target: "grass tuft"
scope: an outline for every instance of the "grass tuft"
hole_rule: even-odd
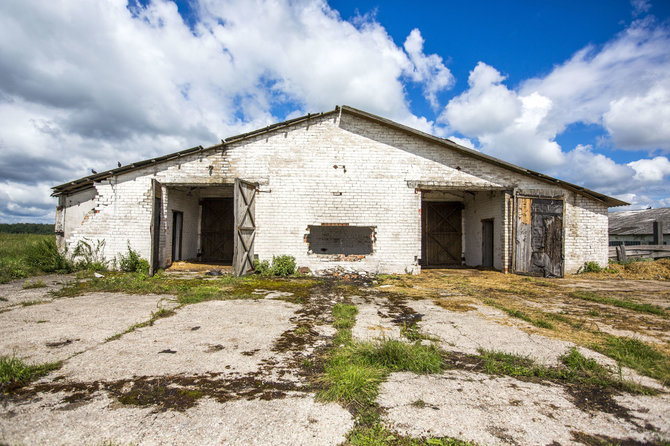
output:
[[[14,356],[0,356],[0,392],[5,393],[17,389],[26,385],[32,381],[41,377],[54,370],[58,369],[62,366],[62,362],[47,363],[32,365],[26,363],[22,360]]]
[[[670,359],[665,355],[651,346],[639,340],[627,337],[606,336],[604,344],[592,346],[598,351],[616,360],[619,364],[633,369],[644,375],[658,380],[665,386],[670,385]]]

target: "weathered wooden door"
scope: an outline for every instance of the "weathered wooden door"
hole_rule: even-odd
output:
[[[433,267],[461,265],[462,248],[461,244],[462,236],[461,213],[463,206],[461,202],[438,202],[422,201],[422,257],[424,266]]]
[[[156,180],[152,180],[152,212],[150,228],[151,248],[150,270],[149,272],[151,276],[160,268],[160,250],[162,211],[162,188],[160,183]]]
[[[563,200],[532,198],[518,198],[516,225],[516,238],[515,271],[519,273],[523,273],[548,277],[561,277],[563,273],[563,242],[562,238],[563,222]]]
[[[201,241],[202,260],[210,262],[232,263],[234,250],[234,207],[232,198],[211,198],[202,200]]]
[[[482,267],[489,268],[493,268],[493,261],[494,245],[493,241],[494,235],[494,228],[493,219],[486,219],[482,221]]]
[[[236,178],[234,189],[235,229],[234,256],[233,263],[235,274],[239,276],[246,274],[254,270],[254,244],[256,232],[255,209],[256,185]]]

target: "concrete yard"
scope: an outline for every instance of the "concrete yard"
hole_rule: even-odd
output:
[[[662,444],[670,440],[670,394],[667,385],[625,366],[620,369],[615,360],[591,348],[597,340],[617,331],[646,342],[668,357],[668,318],[662,314],[650,314],[578,298],[576,291],[585,289],[613,299],[625,292],[630,299],[670,311],[670,281],[603,280],[578,278],[543,280],[471,270],[454,270],[347,282],[325,279],[298,300],[286,282],[255,289],[249,294],[185,304],[175,295],[91,291],[75,297],[54,297],[50,292],[74,278],[46,277],[47,287],[23,290],[24,281],[0,285],[0,355],[19,357],[32,364],[62,361],[60,368],[25,386],[0,394],[0,445],[64,444],[112,445],[205,444],[358,444],[351,437],[359,411],[354,407],[321,399],[323,360],[335,346],[332,307],[342,301],[358,308],[352,342],[380,342],[406,339],[408,326],[421,332],[423,345],[431,344],[442,350],[449,365],[443,372],[421,375],[409,372],[390,373],[380,385],[376,403],[382,425],[389,433],[376,444],[393,444],[401,439],[451,438],[483,445],[607,444]],[[558,368],[561,356],[573,347],[628,380],[655,390],[651,396],[619,390],[599,393],[571,384],[486,373],[474,359],[484,350],[530,357],[538,364]],[[511,308],[528,315],[525,320],[512,316]],[[553,324],[536,325],[538,317]],[[166,317],[154,316],[161,309]]]

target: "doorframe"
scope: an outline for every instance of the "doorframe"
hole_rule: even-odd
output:
[[[547,199],[559,201],[562,201],[562,223],[561,234],[562,238],[561,249],[562,254],[561,277],[565,277],[565,266],[566,254],[565,250],[567,233],[566,228],[566,202],[568,198],[565,193],[558,195],[551,195],[531,194],[515,191],[513,198],[513,209],[512,216],[513,220],[512,229],[512,270],[514,274],[525,275],[529,273],[517,271],[517,263],[516,248],[517,234],[518,212],[518,198],[531,199]]]

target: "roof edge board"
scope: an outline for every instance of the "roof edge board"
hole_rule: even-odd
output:
[[[521,167],[469,148],[460,145],[450,140],[438,137],[373,114],[343,104],[342,111],[356,115],[405,132],[460,151],[468,155],[485,161],[490,162],[519,173],[539,178],[545,182],[557,184],[578,193],[600,201],[611,207],[623,206],[631,204],[623,201],[553,177],[545,174]]]

